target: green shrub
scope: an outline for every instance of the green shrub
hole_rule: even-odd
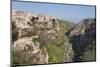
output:
[[[33,38],[32,41],[35,42],[36,42],[40,40],[37,38]]]
[[[15,65],[23,65],[34,64],[34,56],[29,54],[30,53],[28,53],[24,51],[16,51],[12,50],[12,64]]]
[[[47,48],[47,49],[49,56],[49,62],[51,63],[55,63],[62,62],[63,61],[64,49],[63,47],[62,49],[62,47],[55,44],[50,44],[46,46]]]
[[[95,50],[87,50],[89,51],[85,51],[83,55],[79,58],[81,58],[81,61],[95,61],[96,57],[96,55]]]

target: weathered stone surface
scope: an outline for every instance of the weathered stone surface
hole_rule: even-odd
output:
[[[50,39],[54,39],[56,37],[54,36],[50,36],[55,33],[55,30],[54,29],[58,30],[58,28],[56,28],[58,25],[58,24],[59,23],[55,21],[51,21],[54,19],[54,20],[56,19],[52,17],[39,15],[35,14],[27,13],[19,11],[16,11],[12,12],[12,28],[13,26],[12,30],[13,32],[12,36],[13,34],[13,40],[14,38],[12,45],[12,49],[15,51],[21,51],[26,54],[25,55],[24,57],[27,59],[24,61],[20,60],[22,64],[25,64],[26,61],[27,63],[29,59],[31,60],[30,58],[34,59],[31,61],[34,62],[30,64],[43,64],[48,63],[48,53],[45,47],[41,48],[40,47],[41,43],[39,42],[39,38],[41,38],[40,35],[41,33],[46,34],[48,35],[46,36],[48,36],[46,40]],[[53,29],[53,23],[56,23],[57,25],[57,26],[56,25]],[[32,58],[31,54],[32,56],[33,54],[34,58]],[[25,56],[28,54],[29,54],[29,56]],[[43,29],[44,31],[44,32],[42,31]],[[45,37],[44,35],[43,38]]]
[[[89,19],[85,19],[80,22],[80,23],[75,26],[70,30],[68,30],[70,31],[66,33],[67,37],[68,35],[70,40],[69,41],[72,45],[72,47],[74,52],[74,56],[73,60],[74,62],[79,61],[95,61],[96,59],[96,20],[92,18],[87,18]]]
[[[17,11],[13,11],[15,12],[12,12],[12,22],[16,27],[16,29],[18,33],[18,37],[24,36],[27,35],[27,36],[31,34],[32,32],[34,34],[35,32],[35,34],[39,31],[43,30],[47,31],[45,32],[49,34],[54,34],[55,30],[60,30],[59,26],[59,22],[53,17],[46,16],[34,14]],[[54,37],[52,36],[52,38],[56,38]]]
[[[13,64],[27,64],[25,65],[30,64],[45,64],[49,63],[49,58],[54,62],[50,62],[52,63],[61,62],[73,62],[73,58],[74,52],[73,54],[72,44],[68,43],[64,38],[65,38],[65,31],[62,29],[67,29],[66,24],[65,26],[66,22],[63,23],[61,27],[61,25],[58,23],[62,23],[62,21],[61,22],[56,19],[56,18],[48,16],[36,14],[29,13],[18,11],[13,11],[12,14],[12,49],[17,52],[13,54],[18,54],[13,56],[14,58],[14,62],[15,60],[17,61]],[[50,52],[49,50],[51,49],[51,48],[55,50],[55,52],[57,52],[57,54],[53,52]],[[60,55],[58,54],[63,54],[65,55],[58,56],[55,61],[55,56]],[[49,57],[49,56],[49,52],[51,56],[52,54],[53,53],[54,57],[53,56]],[[48,44],[53,46],[46,46],[49,45]],[[63,28],[63,25],[64,25],[65,28]],[[47,47],[48,48],[48,52],[47,49]],[[17,58],[18,60],[15,59]]]

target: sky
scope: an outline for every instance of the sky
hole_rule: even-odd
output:
[[[47,3],[32,2],[24,2],[16,1],[12,1],[12,10],[14,10],[28,12],[40,14],[46,15],[53,16],[60,19],[66,20],[77,23],[81,21],[82,19],[89,18],[95,18],[95,6],[78,5],[66,4],[61,4]]]

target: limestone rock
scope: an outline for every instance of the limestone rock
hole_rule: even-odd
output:
[[[74,52],[74,56],[73,60],[74,62],[81,61],[95,61],[96,59],[96,20],[93,18],[89,18],[82,20],[79,24],[75,25],[72,29],[68,30],[70,31],[66,33],[67,37],[68,35],[70,40],[68,41],[72,44],[72,48]]]
[[[20,55],[22,55],[17,57],[19,57],[26,58],[25,60],[21,59],[19,61],[20,63],[18,64],[26,64],[26,61],[28,65],[28,63],[30,64],[43,64],[48,63],[48,58],[49,58],[47,50],[45,47],[41,48],[40,45],[41,47],[40,38],[43,41],[48,41],[56,39],[56,37],[55,32],[60,30],[59,26],[59,22],[56,19],[56,18],[48,16],[47,16],[36,14],[29,13],[21,11],[12,11],[12,49],[17,52],[19,51],[19,53],[22,52]],[[29,63],[29,59],[31,62]],[[18,63],[17,61],[16,63]]]

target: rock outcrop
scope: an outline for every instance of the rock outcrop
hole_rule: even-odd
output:
[[[62,36],[59,36],[59,31],[62,35],[63,33],[64,35],[64,31],[62,34],[60,31],[61,31],[60,25],[58,20],[57,19],[53,17],[47,16],[36,14],[28,13],[20,11],[12,11],[12,47],[13,53],[12,51],[13,59],[13,64],[27,65],[28,64],[46,64],[50,62],[48,61],[52,59],[50,59],[49,58],[50,52],[52,54],[50,51],[51,48],[54,49],[52,48],[56,47],[55,52],[56,52],[56,49],[59,49],[59,51],[60,51],[61,48],[62,51],[65,49],[61,47],[65,44],[60,44],[62,45],[61,46],[57,45],[55,45],[60,43],[60,40],[59,43],[58,42],[59,37],[61,40]],[[61,59],[58,61],[56,62],[63,62],[65,61],[66,62],[72,62],[72,60],[70,57],[69,59],[70,55],[71,51],[72,53],[72,47],[70,46],[71,47],[67,46],[70,44],[66,44],[67,45],[65,46],[67,51],[68,50],[66,54],[65,53],[66,57],[66,61],[64,59],[64,61],[63,61],[63,57],[62,55],[61,57],[62,59]],[[47,45],[55,40],[57,40],[57,42],[55,42],[54,47],[53,46],[53,45],[49,48]],[[60,52],[57,51],[58,53],[57,55],[62,54],[64,53],[62,52]],[[58,60],[59,58],[59,57],[57,58]],[[55,62],[51,62],[54,63],[55,63]],[[47,49],[48,47],[48,51]],[[56,53],[55,55],[56,57]],[[67,56],[68,54],[69,56]],[[50,57],[51,58],[53,56]],[[62,61],[59,61],[61,60],[62,60]]]
[[[24,53],[25,52],[24,59],[30,56],[31,56],[30,58],[32,58],[33,63],[32,61],[31,64],[44,64],[48,63],[48,57],[49,59],[48,53],[46,49],[46,47],[42,47],[41,49],[41,42],[40,42],[41,40],[45,41],[49,41],[55,39],[56,37],[55,32],[59,30],[59,26],[58,22],[55,18],[47,16],[40,15],[28,13],[23,12],[19,11],[13,11],[12,14],[12,48],[14,51],[18,51],[22,52],[21,51]],[[19,64],[25,64],[27,61],[27,63],[30,61],[28,61],[29,57],[27,60],[24,61],[20,60],[18,60],[22,62]],[[26,57],[26,56],[25,55],[27,54],[29,55]],[[34,57],[33,59],[32,57],[33,55]]]
[[[90,18],[82,20],[80,23],[72,27],[71,26],[72,24],[68,22],[58,19],[54,17],[38,14],[29,13],[20,11],[12,11],[12,63],[16,65],[21,65],[38,64],[42,64],[66,62],[71,62],[88,61],[93,61],[97,58],[95,57],[96,49],[96,23],[95,19],[92,19]]]
[[[70,31],[65,34],[69,37],[70,40],[69,41],[72,45],[73,50],[74,52],[74,56],[73,60],[74,62],[79,61],[95,61],[96,59],[96,20],[91,18],[87,18],[89,19],[85,19],[80,22],[80,23],[75,26],[70,30],[68,30]]]

